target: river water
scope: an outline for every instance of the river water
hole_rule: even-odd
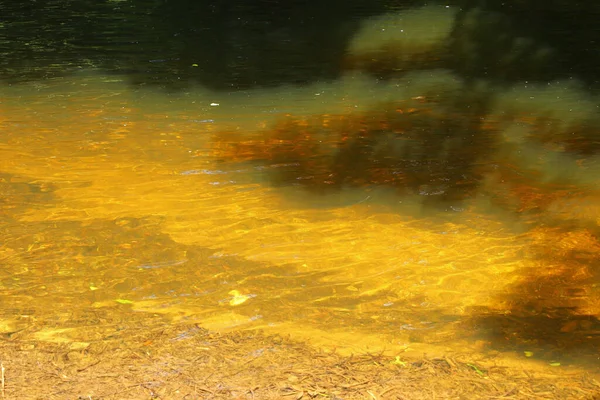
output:
[[[256,155],[276,142],[265,139],[286,119],[326,126],[328,118],[364,119],[384,101],[406,105],[406,111],[437,90],[463,93],[473,89],[451,71],[429,68],[389,83],[352,70],[338,79],[263,88],[212,90],[195,83],[180,89],[132,83],[127,76],[88,66],[68,74],[3,84],[0,105],[0,293],[2,300],[0,327],[5,334],[31,329],[33,339],[59,341],[98,339],[128,322],[128,314],[162,316],[164,323],[195,322],[212,330],[259,329],[309,340],[318,346],[356,351],[392,350],[502,352],[545,362],[592,365],[597,361],[600,303],[598,282],[600,245],[599,157],[565,141],[529,140],[528,135],[546,117],[560,134],[562,126],[593,124],[597,100],[580,85],[562,81],[545,84],[518,83],[485,89],[489,107],[479,131],[496,137],[493,145],[477,163],[477,186],[444,201],[430,200],[440,189],[426,170],[419,169],[405,193],[387,181],[357,179],[330,190],[317,190],[304,183],[297,159],[290,160],[284,180],[274,178],[282,164]],[[446,114],[443,121],[469,119],[469,107],[461,106]],[[246,159],[228,148],[247,144],[253,149]],[[348,170],[370,168],[351,160],[343,166]]]

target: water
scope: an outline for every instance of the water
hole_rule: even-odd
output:
[[[318,79],[314,82],[216,91],[193,82],[175,92],[171,86],[133,85],[128,77],[91,66],[78,68],[78,72],[3,85],[0,120],[0,248],[2,309],[0,328],[7,335],[30,329],[38,340],[87,340],[126,323],[131,312],[161,317],[169,323],[194,321],[211,329],[264,329],[310,339],[318,345],[359,351],[380,349],[510,351],[523,358],[523,351],[533,351],[539,360],[590,365],[597,360],[599,300],[598,277],[599,165],[593,136],[584,128],[576,141],[568,139],[573,126],[596,126],[597,98],[573,82],[545,84],[515,83],[511,86],[473,85],[453,71],[426,60],[444,36],[416,58],[423,68],[386,81],[352,68],[337,79]],[[369,134],[379,122],[384,130],[398,129],[382,146],[402,154],[407,163],[387,163],[390,155],[371,143],[330,165],[327,157],[344,154],[342,126],[349,126],[350,142],[361,123]],[[403,117],[380,114],[392,105]],[[287,131],[285,120],[308,129]],[[320,178],[319,173],[331,167],[337,175]],[[320,154],[301,148],[318,142]],[[415,60],[386,60],[406,66]],[[437,9],[440,18],[456,18]],[[292,135],[286,143],[280,135]]]

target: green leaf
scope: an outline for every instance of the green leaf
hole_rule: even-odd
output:
[[[555,367],[562,365],[561,364],[560,362],[559,362],[553,362],[548,365]]]
[[[468,366],[472,368],[475,372],[481,376],[485,376],[485,372],[481,371],[476,365],[472,364],[465,364]]]

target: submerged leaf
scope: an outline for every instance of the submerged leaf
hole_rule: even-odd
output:
[[[229,303],[232,306],[236,306],[241,304],[247,301],[250,297],[251,296],[243,295],[238,291],[237,290],[233,290],[228,293],[233,296]]]

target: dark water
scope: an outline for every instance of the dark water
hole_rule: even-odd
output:
[[[97,67],[109,73],[126,74],[134,83],[165,85],[174,89],[194,83],[221,89],[269,86],[290,83],[299,84],[340,77],[346,47],[364,19],[384,12],[423,6],[420,2],[356,1],[289,2],[270,0],[205,2],[182,1],[76,1],[44,0],[18,3],[7,1],[0,2],[1,17],[0,34],[2,58],[0,66],[3,79],[10,82],[61,75],[83,67]],[[600,38],[594,23],[600,13],[595,5],[570,5],[567,9],[561,1],[526,1],[513,4],[497,1],[481,3],[470,1],[455,1],[443,4],[458,9],[452,56],[446,65],[469,77],[500,81],[519,79],[544,80],[575,76],[592,85],[597,81],[595,44]],[[545,46],[552,53],[547,63],[533,67],[530,54]],[[471,25],[469,19],[474,14],[486,23]],[[515,62],[505,63],[503,56],[514,51]],[[466,35],[470,43],[464,48]],[[521,41],[515,47],[515,37]]]

